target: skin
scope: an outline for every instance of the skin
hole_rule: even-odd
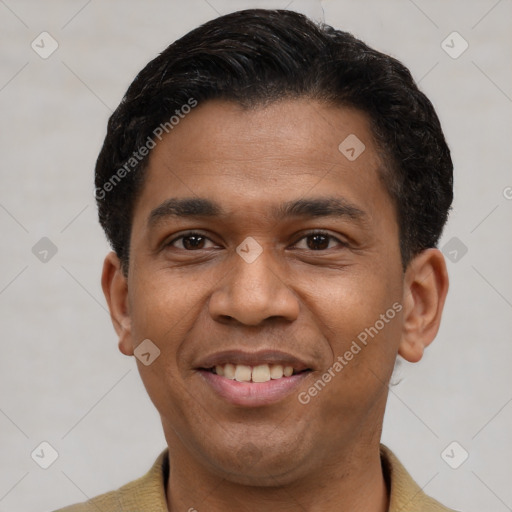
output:
[[[335,107],[307,99],[292,99],[247,111],[229,102],[210,101],[198,106],[152,151],[143,188],[134,208],[128,276],[123,275],[118,257],[112,252],[105,259],[102,283],[122,352],[130,357],[141,340],[150,339],[162,352],[148,367],[136,360],[145,388],[160,414],[171,457],[167,496],[169,510],[235,510],[297,511],[387,511],[389,498],[380,463],[379,445],[389,382],[398,353],[408,361],[417,362],[438,331],[449,281],[443,256],[437,249],[426,249],[411,261],[404,274],[400,253],[396,210],[378,175],[381,165],[366,116],[354,109]],[[233,348],[250,351],[275,348],[307,360],[313,369],[295,391],[278,403],[252,408],[235,406],[216,395],[195,368],[200,357]],[[307,404],[300,404],[296,393],[308,390],[365,329],[371,326],[397,302],[403,309]],[[335,197],[356,206],[364,215],[356,220],[346,216],[272,216],[272,208],[290,200]],[[215,217],[160,217],[156,223],[147,223],[152,211],[170,198],[206,198],[218,203],[227,215]],[[349,134],[355,134],[367,147],[355,161],[349,161],[337,148]],[[249,235],[259,243],[263,251],[253,263],[247,263],[235,250]],[[189,229],[202,233],[198,248],[182,237]],[[307,237],[312,230],[321,230],[333,238]]]

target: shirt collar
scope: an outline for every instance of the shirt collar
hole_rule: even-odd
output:
[[[380,448],[380,454],[383,473],[389,492],[389,512],[407,512],[412,509],[436,512],[450,511],[439,503],[426,495],[413,479],[399,460],[389,448],[381,443]],[[169,451],[167,447],[158,457],[150,471],[141,479],[140,484],[145,490],[139,494],[141,502],[136,504],[142,506],[147,502],[147,498],[151,497],[152,502],[160,504],[158,509],[153,508],[153,512],[167,512],[166,488],[169,475]],[[122,497],[120,497],[120,505],[122,505]]]

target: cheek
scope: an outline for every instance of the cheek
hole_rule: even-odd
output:
[[[330,281],[328,293],[321,294],[317,289],[313,300],[314,308],[313,314],[324,337],[328,342],[333,357],[330,364],[332,381],[337,383],[332,388],[351,390],[350,396],[358,401],[365,394],[370,394],[388,380],[393,368],[401,336],[402,314],[400,277],[377,274],[359,275],[346,276]]]
[[[338,443],[342,443],[356,432],[362,431],[370,424],[378,431],[384,410],[389,382],[395,363],[400,332],[401,315],[393,308],[393,304],[386,301],[366,301],[364,307],[356,301],[343,309],[338,316],[338,330],[330,335],[329,341],[333,354],[332,363],[309,382],[309,386],[301,396],[301,403],[308,402],[305,407],[311,407],[307,414],[312,423],[317,423],[319,429],[331,433],[326,448],[326,452]]]
[[[199,302],[201,291],[197,283],[191,282],[190,277],[185,278],[175,274],[171,276],[169,272],[161,271],[155,271],[138,275],[136,280],[129,285],[131,310],[132,314],[132,331],[137,337],[141,336],[163,342],[167,345],[170,340],[179,339],[180,332],[187,329],[187,320],[192,317]]]
[[[400,295],[398,286],[389,287],[384,277],[364,279],[360,274],[352,279],[347,276],[330,282],[331,292],[322,294],[317,291],[314,302],[316,308],[313,312],[319,329],[326,340],[332,353],[332,361],[312,378],[299,398],[303,408],[300,412],[305,416],[313,429],[325,432],[324,441],[315,441],[317,448],[327,454],[336,447],[371,425],[377,432],[380,427],[387,394],[387,384],[393,370],[401,331]]]
[[[135,347],[148,338],[156,347],[157,357],[148,365],[143,364],[143,360],[136,360],[141,379],[151,400],[161,415],[169,415],[180,419],[184,413],[183,403],[189,395],[186,390],[178,368],[180,348],[197,314],[198,298],[197,287],[191,286],[190,279],[185,280],[161,270],[142,272],[129,284],[130,298],[130,305],[132,313],[132,339]]]
[[[372,327],[379,320],[378,329],[382,330],[380,319],[392,307],[393,303],[401,299],[401,287],[397,285],[397,281],[382,275],[359,272],[348,273],[344,274],[342,270],[338,278],[331,278],[324,281],[322,286],[317,279],[315,289],[311,289],[311,303],[318,322],[324,326],[329,339],[333,339],[333,348],[340,343],[341,349],[348,338],[355,338],[367,328]],[[394,319],[397,311],[392,310],[384,320]],[[387,322],[387,326],[392,322]]]
[[[188,359],[182,356],[193,336],[192,330],[202,335],[210,331],[211,325],[203,325],[205,317],[202,313],[206,304],[210,286],[218,276],[203,272],[198,273],[193,277],[190,272],[171,271],[168,269],[154,269],[138,275],[129,286],[132,311],[132,339],[135,347],[143,340],[148,339],[155,344],[159,352],[158,357],[149,367],[137,361],[141,377],[153,401],[166,400],[166,407],[170,406],[169,397],[174,396],[188,396],[185,390],[181,389],[191,370],[187,365]]]

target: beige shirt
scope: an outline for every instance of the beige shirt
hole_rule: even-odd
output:
[[[151,512],[168,512],[166,501],[166,485],[169,473],[168,448],[161,453],[148,473],[142,477],[129,483],[117,490],[96,497],[84,503],[70,506],[55,512]],[[435,500],[427,496],[416,483],[393,453],[385,446],[381,444],[381,458],[384,475],[390,486],[390,503],[389,512],[456,512],[445,507]]]

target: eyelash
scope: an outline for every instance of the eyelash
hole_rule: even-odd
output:
[[[294,245],[303,240],[309,237],[317,235],[324,236],[331,240],[335,240],[339,245],[346,248],[349,244],[343,241],[324,231],[314,230],[315,231],[308,232],[302,235],[294,244]],[[165,244],[165,246],[171,246],[177,241],[189,237],[196,236],[201,237],[207,240],[211,241],[208,237],[201,233],[196,231],[191,231],[183,234],[177,237]],[[330,249],[320,249],[314,252],[320,252],[325,251]],[[195,252],[192,250],[182,249],[180,248],[178,249],[183,250],[189,252]]]

